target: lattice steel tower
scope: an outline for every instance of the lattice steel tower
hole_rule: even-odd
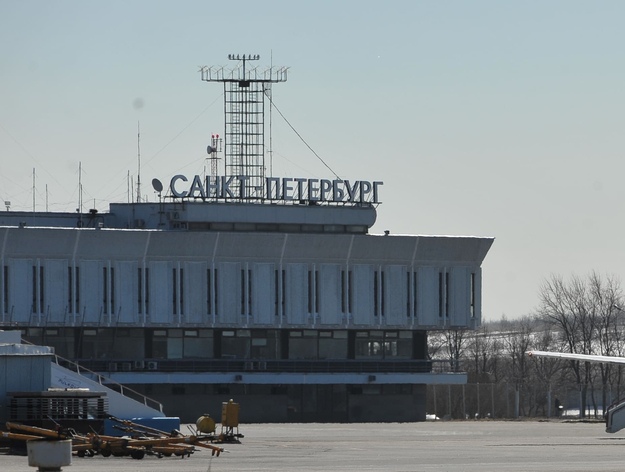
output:
[[[266,94],[271,99],[271,84],[287,80],[288,67],[271,67],[260,70],[256,67],[249,69],[247,62],[260,59],[260,55],[229,55],[227,59],[241,62],[239,66],[233,69],[212,66],[201,68],[201,80],[209,82],[224,82],[225,138],[225,153],[224,166],[225,176],[248,176],[245,186],[247,198],[262,198],[264,194],[265,176],[265,144],[264,107]],[[234,180],[233,184],[238,187],[238,180]]]

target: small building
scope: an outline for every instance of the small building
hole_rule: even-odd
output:
[[[4,425],[10,418],[10,412],[9,405],[11,397],[10,393],[17,390],[34,391],[45,391],[51,386],[51,363],[54,351],[48,347],[26,345],[21,343],[20,331],[11,331],[0,331],[0,424]]]

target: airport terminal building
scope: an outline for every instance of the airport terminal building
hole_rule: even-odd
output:
[[[148,202],[142,198],[111,204],[108,212],[68,213],[0,212],[0,319],[4,325],[21,330],[26,341],[55,347],[57,353],[163,403],[166,413],[191,422],[205,412],[219,418],[221,402],[233,398],[241,404],[241,422],[424,421],[427,383],[466,383],[466,376],[448,362],[428,361],[427,334],[430,330],[477,328],[481,317],[481,265],[494,239],[477,237],[373,235],[368,233],[375,222],[383,182],[274,177],[265,160],[265,101],[271,101],[271,85],[286,81],[288,67],[246,68],[246,62],[259,60],[259,56],[228,56],[239,64],[236,68],[202,67],[201,80],[222,83],[224,90],[225,137],[213,136],[207,150],[211,169],[202,176],[172,175],[166,191],[158,179],[152,181],[159,202]],[[224,158],[219,160],[223,140]]]
[[[450,363],[428,361],[427,338],[428,330],[477,328],[481,314],[481,263],[494,240],[476,237],[368,235],[376,214],[373,204],[338,205],[303,202],[208,202],[184,199],[161,203],[110,204],[110,212],[81,214],[0,212],[1,318],[5,326],[21,329],[25,340],[55,347],[55,352],[162,402],[166,412],[189,422],[232,398],[242,404],[242,422],[326,421],[412,421],[425,419],[425,386],[430,383],[465,383],[466,375],[454,371]]]

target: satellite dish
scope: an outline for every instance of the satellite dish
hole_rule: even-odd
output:
[[[209,145],[208,147],[207,145],[207,152],[208,154],[212,154],[212,153],[216,152],[216,149]]]
[[[159,179],[154,178],[152,181],[152,185],[155,191],[160,193],[163,189],[163,186]]]

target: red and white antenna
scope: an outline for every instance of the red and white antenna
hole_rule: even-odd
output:
[[[211,162],[211,176],[216,178],[218,171],[218,162],[219,158],[217,153],[222,151],[222,138],[220,138],[219,134],[213,134],[211,137],[211,144],[207,148],[208,158]]]

